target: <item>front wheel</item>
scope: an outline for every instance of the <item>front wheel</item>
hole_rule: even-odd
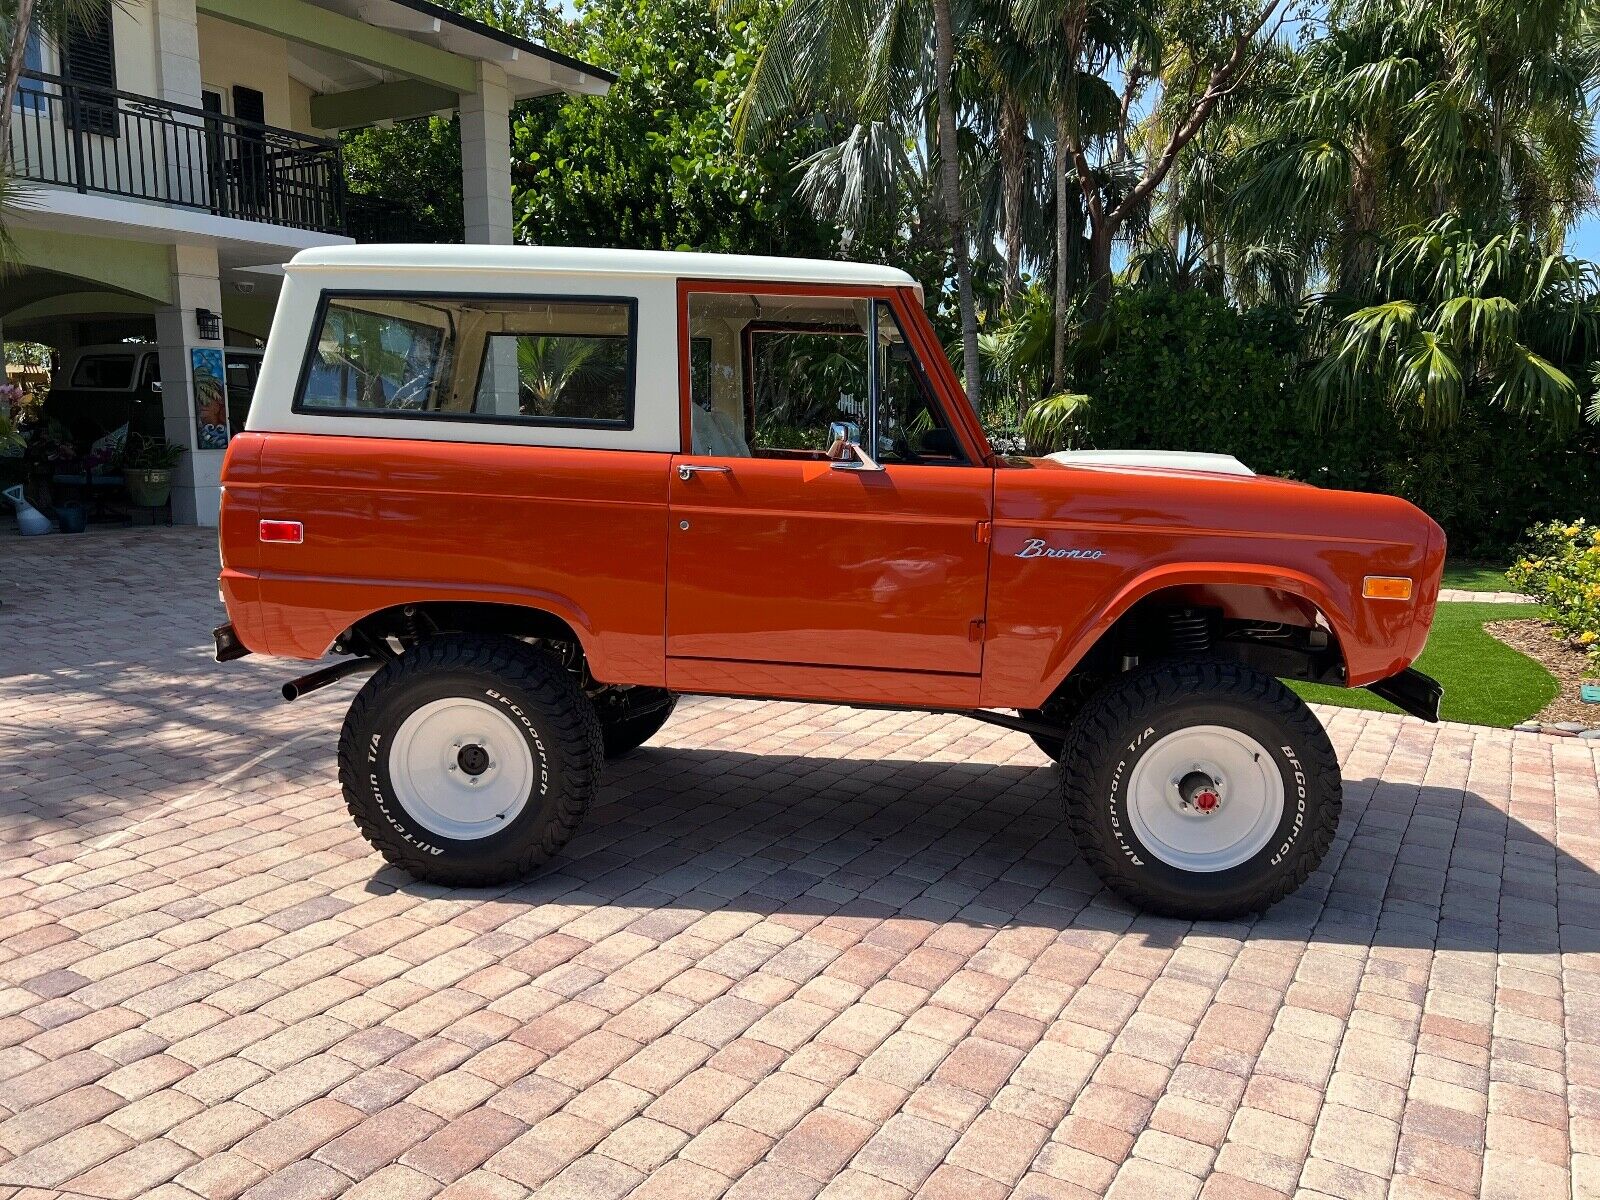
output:
[[[544,653],[508,637],[450,634],[426,640],[380,669],[357,694],[346,718],[340,741],[339,772],[347,806],[365,837],[388,861],[420,879],[456,885],[483,886],[518,878],[553,857],[571,836],[596,791],[603,755],[602,731],[592,705],[568,671]]]
[[[1261,911],[1296,889],[1322,860],[1336,831],[1343,799],[1337,758],[1321,724],[1303,702],[1276,679],[1233,663],[1164,663],[1126,675],[1102,691],[1068,730],[1062,761],[1067,814],[1082,854],[1109,887],[1143,910],[1186,919],[1222,919]]]

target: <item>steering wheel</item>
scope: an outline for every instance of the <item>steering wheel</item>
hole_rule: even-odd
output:
[[[902,427],[897,427],[891,439],[891,448],[896,460],[911,464],[917,464],[923,461],[922,457],[912,448],[911,444]]]

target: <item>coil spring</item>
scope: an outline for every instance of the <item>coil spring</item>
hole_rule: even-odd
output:
[[[1182,656],[1204,655],[1210,648],[1210,626],[1206,615],[1192,610],[1178,610],[1169,614],[1169,636],[1172,652]]]

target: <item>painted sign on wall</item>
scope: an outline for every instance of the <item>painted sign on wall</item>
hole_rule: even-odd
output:
[[[191,369],[195,401],[196,433],[196,447],[200,449],[225,449],[229,440],[226,386],[223,353],[220,348],[191,348]]]

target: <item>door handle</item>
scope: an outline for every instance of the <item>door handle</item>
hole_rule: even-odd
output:
[[[689,481],[693,475],[703,473],[716,473],[725,474],[731,472],[731,467],[724,465],[703,465],[681,464],[676,468],[681,481]]]

